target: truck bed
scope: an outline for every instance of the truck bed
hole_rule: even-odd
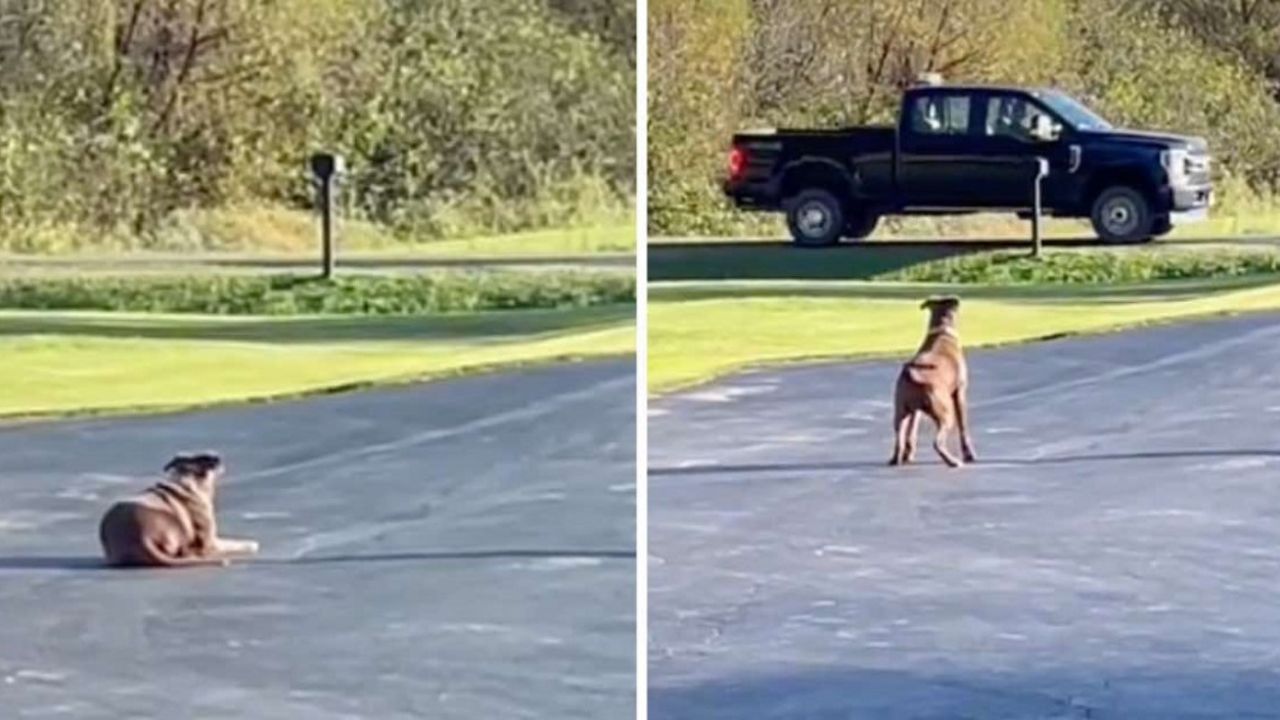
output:
[[[896,130],[891,126],[853,126],[845,128],[828,129],[778,128],[747,131],[736,133],[733,137],[734,145],[773,141],[789,144],[793,142],[800,146],[810,143],[840,142],[867,143],[891,148]]]
[[[740,132],[733,136],[733,148],[743,154],[743,169],[726,184],[726,190],[744,206],[753,206],[759,209],[773,209],[778,207],[783,189],[777,183],[784,175],[783,168],[793,163],[814,158],[841,159],[850,166],[855,166],[884,193],[890,180],[890,164],[897,130],[889,126],[857,126],[836,129],[802,129],[786,128]]]

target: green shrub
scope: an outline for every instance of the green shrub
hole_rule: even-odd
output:
[[[426,3],[389,0],[139,0],[127,2],[0,2],[0,251],[39,252],[85,249],[152,249],[173,244],[172,230],[196,213],[236,207],[306,208],[313,198],[305,160],[317,148],[331,148],[347,156],[350,172],[342,187],[348,216],[417,239],[500,233],[572,225],[631,204],[634,193],[635,58],[621,25],[634,15],[634,4],[560,0],[435,0]]]
[[[634,302],[635,278],[615,273],[442,272],[408,276],[341,276],[331,281],[290,276],[75,277],[0,278],[0,308],[38,310],[82,310],[233,315],[299,315],[303,314],[420,315],[491,310],[544,309],[592,306]]]
[[[948,81],[1060,86],[1080,96],[1116,124],[1205,135],[1214,154],[1216,181],[1229,192],[1228,202],[1273,196],[1280,187],[1280,104],[1277,100],[1277,35],[1249,19],[1277,14],[1264,3],[1218,3],[1211,0],[1144,2],[1125,0],[1027,0],[1023,2],[887,0],[873,3],[847,3],[836,0],[712,1],[652,0],[649,9],[649,231],[656,236],[778,234],[782,224],[732,209],[720,191],[726,147],[733,131],[757,126],[828,127],[894,122],[900,91],[922,70],[942,70]],[[881,235],[922,232],[937,235],[982,234],[981,226],[947,217],[884,223]],[[1237,222],[1219,226],[1238,233],[1269,221],[1242,216]]]
[[[1149,251],[1050,251],[1037,260],[1024,252],[1003,252],[966,255],[924,263],[878,276],[876,280],[939,283],[1001,285],[1060,284],[1117,284],[1175,280],[1208,279],[1280,273],[1280,252],[1268,250],[1246,251],[1216,251],[1153,250]]]

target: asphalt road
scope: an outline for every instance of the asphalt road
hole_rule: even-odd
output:
[[[395,719],[404,718],[625,718],[634,714],[634,402],[634,361],[620,360],[553,367],[293,402],[160,417],[0,428],[0,716],[7,718]],[[110,500],[145,487],[175,450],[203,448],[221,450],[230,466],[219,496],[220,528],[226,536],[258,538],[264,548],[260,559],[222,569],[123,571],[100,568],[97,521]]]
[[[1274,314],[970,353],[978,465],[948,471],[929,450],[917,468],[891,469],[890,394],[898,363],[833,364],[751,373],[662,400],[650,409],[650,707],[653,720],[753,718],[831,719],[1280,718],[1280,320]]]

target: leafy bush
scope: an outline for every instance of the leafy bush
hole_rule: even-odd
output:
[[[413,315],[476,311],[581,307],[634,302],[635,288],[634,277],[609,273],[444,272],[410,276],[342,276],[330,281],[289,276],[77,277],[0,278],[0,308],[39,310],[80,310],[247,315],[346,314],[357,315]]]
[[[342,190],[353,219],[378,223],[405,237],[429,238],[567,226],[629,204],[634,194],[634,54],[621,26],[634,16],[634,2],[607,3],[584,0],[434,0],[428,3],[391,0],[149,0],[48,3],[0,1],[0,210],[0,250],[28,252],[101,247],[155,247],[162,231],[184,212],[244,206],[302,208],[313,202],[305,159],[319,147],[344,153],[351,171]]]
[[[1223,3],[1212,0],[1027,0],[1016,4],[991,0],[892,0],[855,4],[841,0],[710,0],[700,3],[652,0],[649,7],[650,73],[649,231],[656,235],[779,233],[781,224],[732,209],[718,188],[732,131],[764,126],[834,127],[895,121],[898,93],[923,70],[941,71],[949,81],[1061,86],[1083,97],[1117,124],[1205,135],[1211,144],[1218,181],[1232,190],[1216,214],[1235,215],[1240,199],[1274,196],[1280,185],[1280,37],[1268,23],[1280,16],[1275,3]],[[957,234],[974,228],[947,218],[914,225]],[[902,226],[887,222],[882,232],[893,233]]]
[[[1038,260],[1023,252],[1003,252],[966,255],[924,263],[879,276],[878,280],[939,283],[1001,285],[1057,284],[1107,284],[1136,283],[1169,280],[1206,279],[1280,273],[1280,252],[1268,250],[1246,251],[1157,251],[1101,251],[1083,252],[1063,251],[1047,252]]]
[[[1221,176],[1242,178],[1255,188],[1274,189],[1280,178],[1280,106],[1272,96],[1268,80],[1228,53],[1207,47],[1197,39],[1194,27],[1171,24],[1134,6],[1108,11],[1112,0],[1088,0],[1083,4],[1094,11],[1076,16],[1071,29],[1081,50],[1075,73],[1078,79],[1064,83],[1093,98],[1098,109],[1115,124],[1169,130],[1207,136]]]
[[[679,0],[654,0],[649,6],[649,93],[648,162],[650,227],[657,232],[689,234],[716,234],[732,216],[716,184],[724,171],[729,138],[741,120],[749,90],[742,72],[753,15],[749,0],[715,0],[694,4]]]

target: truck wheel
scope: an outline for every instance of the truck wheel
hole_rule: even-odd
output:
[[[790,199],[787,204],[787,223],[794,242],[798,246],[811,247],[822,247],[836,244],[845,228],[845,214],[841,203],[832,192],[821,189],[810,189],[801,192]]]
[[[843,234],[845,238],[858,240],[865,239],[874,231],[878,224],[879,216],[872,212],[851,212],[846,222]]]
[[[1149,201],[1142,193],[1133,188],[1125,186],[1113,186],[1103,191],[1094,202],[1091,214],[1092,225],[1099,238],[1104,242],[1110,244],[1127,244],[1149,240],[1152,234],[1154,218]]]

